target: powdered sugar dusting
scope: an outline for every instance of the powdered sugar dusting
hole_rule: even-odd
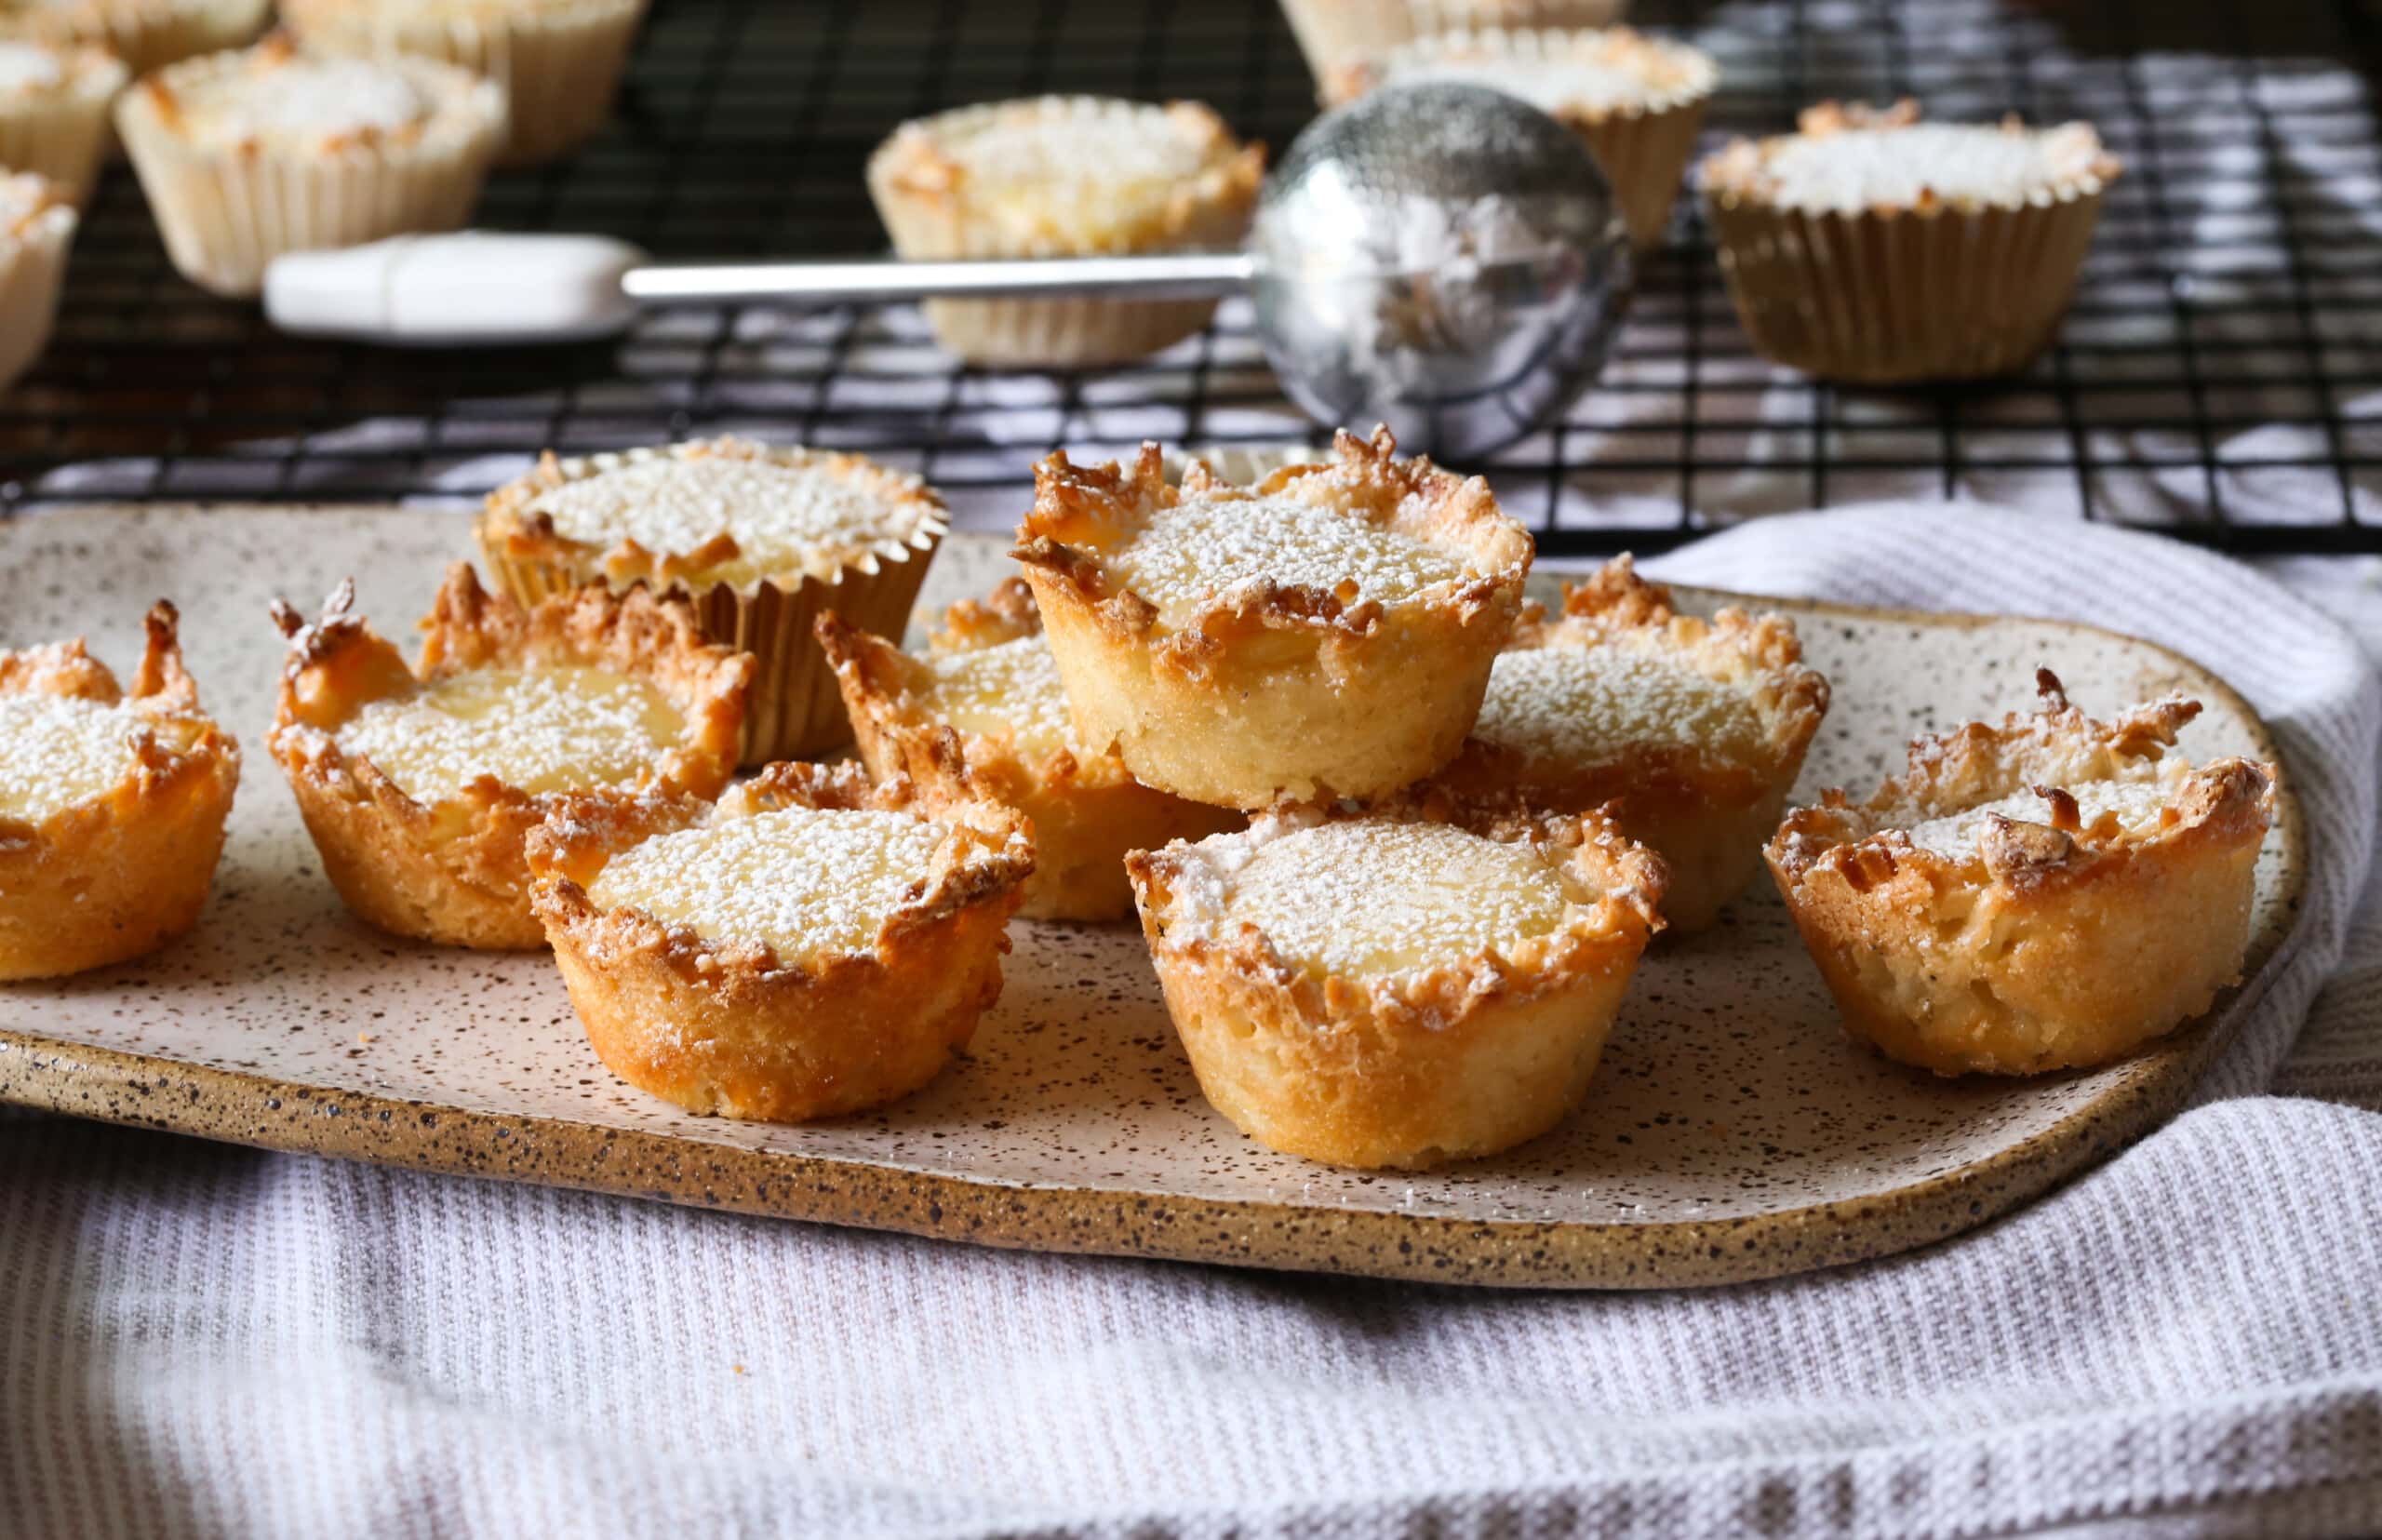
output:
[[[432,115],[435,106],[405,74],[368,60],[297,58],[288,59],[272,67],[230,71],[190,85],[181,109],[185,134],[197,142],[214,144],[268,141],[310,144],[364,134],[386,135],[419,127]]]
[[[1389,605],[1412,597],[1433,584],[1460,579],[1471,569],[1461,557],[1333,502],[1313,502],[1287,493],[1261,496],[1187,494],[1175,507],[1159,512],[1131,539],[1109,554],[1111,568],[1129,587],[1158,608],[1162,622],[1175,625],[1242,585],[1268,579],[1278,585],[1308,587],[1337,596],[1344,605],[1368,601]]]
[[[948,830],[945,825],[880,810],[821,810],[796,806],[661,836],[625,852],[605,866],[588,894],[602,910],[634,906],[667,925],[684,927],[708,942],[766,945],[789,963],[812,957],[871,952],[885,918],[917,894]]]
[[[1228,879],[1223,913],[1258,928],[1290,966],[1337,973],[1376,976],[1458,963],[1486,952],[1507,953],[1518,942],[1549,933],[1564,922],[1569,901],[1555,869],[1530,846],[1494,841],[1444,824],[1348,822],[1317,825],[1265,842]]]
[[[1587,647],[1515,649],[1498,656],[1472,736],[1484,743],[1583,768],[1610,760],[1639,745],[1691,745],[1742,757],[1753,752],[1763,739],[1762,724],[1751,697],[1655,646],[1614,642]]]
[[[721,455],[664,455],[624,462],[545,490],[527,504],[527,512],[547,514],[562,536],[607,548],[625,539],[663,556],[694,554],[724,533],[733,540],[741,555],[712,574],[722,582],[835,566],[887,539],[893,526],[886,502],[824,465]]]
[[[0,96],[54,89],[64,81],[66,73],[62,60],[53,49],[29,43],[0,41]]]
[[[345,756],[365,757],[413,799],[426,804],[453,799],[483,774],[530,794],[623,784],[649,775],[683,731],[683,718],[660,691],[642,680],[591,666],[563,666],[532,670],[485,668],[443,680],[414,694],[371,702],[336,732],[335,741]]]
[[[931,653],[925,661],[932,680],[924,703],[932,714],[961,732],[989,737],[1008,737],[1020,748],[1045,754],[1062,750],[1080,754],[1054,658],[1045,638],[1037,633],[985,648]]]
[[[1909,208],[1934,199],[1960,205],[2014,206],[2072,181],[2088,169],[2099,147],[2090,129],[2077,124],[2041,132],[1976,125],[1923,125],[1857,127],[1828,133],[1793,136],[1767,146],[1757,187],[1773,205],[1819,212],[1856,213],[1876,207]]]
[[[1992,815],[2027,823],[2050,824],[2053,813],[2046,799],[2029,790],[1917,824],[1907,832],[1913,846],[1955,859],[1974,856]],[[2106,781],[2077,783],[2065,788],[2078,802],[2081,824],[2089,828],[2105,815],[2115,814],[2121,830],[2129,832],[2156,822],[2173,798],[2173,788],[2160,780]]]
[[[0,816],[36,824],[83,801],[106,793],[121,783],[135,764],[131,743],[146,725],[122,705],[41,694],[0,694]]]

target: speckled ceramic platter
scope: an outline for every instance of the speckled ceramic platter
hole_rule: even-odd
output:
[[[921,1094],[878,1115],[788,1129],[691,1118],[615,1083],[588,1050],[549,959],[435,949],[391,939],[347,917],[327,886],[263,740],[279,648],[264,609],[276,593],[308,605],[351,572],[371,617],[401,635],[468,536],[460,517],[410,511],[216,509],[81,512],[0,521],[0,645],[86,633],[112,663],[129,666],[141,613],[160,594],[176,598],[202,691],[248,745],[246,774],[214,902],[196,933],[152,958],[60,984],[0,985],[0,1099],[261,1145],[1003,1245],[1519,1286],[1669,1286],[1739,1280],[1862,1259],[1943,1239],[2012,1207],[2139,1134],[2169,1112],[2217,1045],[2204,1022],[2108,1070],[2022,1082],[1943,1081],[1900,1069],[1847,1042],[1781,907],[1764,886],[1707,935],[1658,944],[1641,970],[1586,1105],[1561,1129],[1505,1157],[1422,1176],[1349,1174],[1257,1149],[1205,1105],[1176,1042],[1136,930],[1017,925],[1006,991],[962,1062]],[[2188,751],[2274,755],[2258,722],[2232,691],[2183,660],[2147,644],[2057,624],[1789,608],[1837,695],[1803,788],[1873,782],[1913,731],[2029,704],[2034,666],[2052,663],[2081,703],[2102,708],[2178,687],[2207,703]],[[2259,868],[2253,974],[2276,954],[2296,914],[2300,824],[2288,797]],[[956,537],[938,559],[925,597],[937,605],[1002,575],[1001,542]]]

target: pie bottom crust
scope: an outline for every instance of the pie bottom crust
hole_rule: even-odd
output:
[[[1575,1108],[1586,1093],[1639,957],[1655,929],[1664,877],[1661,860],[1624,838],[1600,816],[1497,814],[1420,804],[1374,815],[1466,823],[1488,837],[1546,841],[1601,891],[1567,930],[1516,959],[1462,958],[1389,984],[1304,974],[1284,967],[1253,930],[1225,941],[1176,939],[1178,888],[1194,855],[1184,846],[1133,855],[1131,864],[1144,930],[1170,1013],[1207,1100],[1242,1132],[1268,1148],[1346,1168],[1419,1170],[1502,1151],[1547,1131]],[[1308,810],[1260,819],[1251,835],[1262,839],[1278,818],[1313,819]]]
[[[175,609],[162,600],[147,616],[147,648],[129,697],[156,731],[137,748],[134,767],[115,787],[33,826],[0,818],[0,981],[60,977],[143,956],[194,928],[207,900],[223,844],[241,765],[236,741],[198,710],[196,689],[181,663]],[[0,693],[44,693],[111,703],[126,697],[114,675],[75,642],[0,655]]]
[[[1040,760],[1022,754],[1007,742],[962,733],[924,715],[908,698],[920,665],[884,639],[859,630],[830,614],[818,621],[819,642],[836,668],[864,765],[879,783],[906,776],[929,809],[986,798],[1019,810],[1032,826],[1037,864],[1019,914],[1025,918],[1104,923],[1132,914],[1132,892],[1124,864],[1127,853],[1220,832],[1242,822],[1236,813],[1192,802],[1141,784],[1112,754],[1083,760],[1063,749]],[[943,636],[967,648],[986,647],[1039,631],[1025,584],[1012,578],[987,601],[954,606]]]
[[[2274,768],[2237,758],[2214,760],[2181,778],[2161,826],[2098,837],[2094,832],[2009,819],[1980,841],[1983,853],[1957,861],[1912,845],[1894,820],[1951,813],[2087,770],[2157,758],[2198,705],[2173,700],[2138,708],[2106,725],[2069,706],[2046,671],[2050,710],[1913,743],[1910,772],[1859,807],[1834,792],[1821,806],[1795,810],[1768,846],[1769,866],[1850,1033],[1898,1061],[1943,1074],[2023,1075],[2109,1064],[2207,1011],[2222,989],[2239,982],[2249,937],[2256,861],[2270,821]]]
[[[712,810],[691,798],[626,809],[597,804],[561,809],[529,841],[534,901],[576,1010],[598,1056],[622,1079],[694,1113],[790,1123],[886,1105],[924,1086],[942,1071],[999,995],[1007,927],[1033,863],[1023,825],[1011,810],[983,802],[938,812],[976,852],[881,931],[875,954],[786,965],[766,947],[715,944],[664,925],[636,908],[596,909],[586,891],[613,854],[652,836],[692,825]],[[914,810],[906,784],[872,787],[858,766],[773,765],[723,798],[717,815],[735,817],[792,806]]]
[[[270,748],[281,763],[329,880],[349,908],[381,929],[415,939],[494,951],[543,946],[545,931],[531,909],[522,845],[556,797],[527,793],[486,776],[458,799],[425,807],[364,758],[349,759],[336,743],[336,730],[371,700],[409,691],[418,681],[394,647],[346,612],[353,590],[344,585],[320,621],[304,628],[286,607],[276,615],[293,642]],[[730,776],[750,664],[742,655],[704,643],[684,606],[636,590],[619,598],[597,587],[527,609],[483,590],[468,565],[455,565],[426,624],[422,678],[438,678],[450,662],[457,669],[532,660],[600,664],[655,684],[687,720],[688,735],[659,762],[654,784],[578,795],[627,805],[653,794],[715,795]]]

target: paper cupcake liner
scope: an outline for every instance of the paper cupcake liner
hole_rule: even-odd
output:
[[[36,173],[50,181],[79,207],[87,201],[103,156],[113,143],[110,105],[129,76],[122,63],[93,49],[77,49],[64,55],[70,74],[62,89],[34,93],[0,104],[0,167]]]
[[[1559,114],[1581,138],[1613,187],[1633,246],[1642,251],[1659,245],[1666,232],[1705,115],[1708,94],[1666,107],[1631,114],[1613,114],[1593,121]]]
[[[505,128],[502,87],[482,81],[474,87],[475,116],[468,131],[438,135],[393,151],[361,147],[321,153],[222,150],[195,145],[164,122],[145,90],[138,85],[118,100],[116,122],[173,263],[192,282],[223,296],[247,297],[259,293],[267,263],[287,251],[350,247],[401,234],[455,230],[466,222]],[[182,67],[196,71],[218,66],[210,58]],[[246,56],[228,55],[224,68]]]
[[[511,129],[499,162],[515,167],[551,161],[577,148],[598,130],[610,113],[647,0],[585,0],[565,7],[492,8],[486,19],[417,14],[412,0],[283,0],[283,16],[306,45],[328,52],[356,57],[420,56],[457,64],[506,85],[512,103]]]
[[[1816,377],[1875,384],[1991,376],[2020,368],[2048,346],[2070,301],[2105,196],[2097,186],[2038,205],[1928,212],[1806,213],[1707,192],[1706,204],[1724,276],[1744,328],[1758,353]]]
[[[790,589],[766,580],[743,589],[724,583],[692,589],[680,583],[662,591],[689,600],[708,639],[750,653],[757,664],[748,697],[740,764],[747,767],[819,756],[850,744],[853,736],[835,674],[811,630],[818,614],[833,611],[863,629],[890,636],[902,636],[942,535],[938,529],[929,545],[909,548],[900,560],[879,556],[874,572],[846,567],[833,582],[808,577]],[[483,538],[479,549],[497,583],[525,605],[575,590],[582,582],[576,569],[565,563],[510,556]]]
[[[1450,32],[1492,27],[1514,29],[1602,27],[1621,19],[1626,0],[1282,0],[1282,8],[1314,77],[1322,83],[1334,67],[1356,56],[1374,53],[1417,38]]]
[[[57,4],[38,7],[16,23],[20,32],[46,41],[101,46],[116,56],[134,76],[196,56],[239,47],[254,39],[264,28],[272,0],[84,0],[79,4]]]
[[[0,234],[0,389],[10,385],[42,353],[51,333],[67,258],[78,220],[74,208],[55,205],[42,211],[13,234]]]

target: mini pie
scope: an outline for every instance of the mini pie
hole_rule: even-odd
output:
[[[1324,819],[1311,809],[1261,814],[1246,831],[1134,855],[1129,861],[1144,931],[1171,1013],[1208,1101],[1245,1132],[1268,1147],[1344,1166],[1420,1168],[1502,1150],[1552,1128],[1583,1097],[1638,959],[1654,929],[1665,878],[1662,863],[1594,812],[1565,816],[1426,805],[1419,800],[1356,819]]]
[[[1282,0],[1282,7],[1315,79],[1328,88],[1336,70],[1393,47],[1441,33],[1487,29],[1577,29],[1604,27],[1619,19],[1626,0]]]
[[[1580,137],[1613,185],[1634,245],[1642,249],[1660,243],[1719,74],[1710,57],[1693,47],[1615,27],[1604,30],[1458,32],[1427,36],[1339,65],[1324,80],[1326,102],[1337,105],[1383,85],[1435,82],[1479,85],[1521,98],[1562,122]]]
[[[196,687],[182,664],[174,607],[161,600],[147,616],[147,648],[129,696],[79,640],[0,653],[0,981],[62,976],[145,955],[194,928],[211,887],[239,774],[239,749],[234,738],[199,709]]]
[[[116,102],[116,124],[176,267],[194,283],[225,296],[255,295],[270,260],[288,251],[354,246],[405,233],[452,230],[465,222],[506,129],[506,100],[502,87],[452,65],[419,59],[356,60],[309,53],[276,36],[249,49],[192,60],[142,78]]]
[[[1753,877],[1829,701],[1827,680],[1800,663],[1800,646],[1790,620],[1723,609],[1711,622],[1674,613],[1668,589],[1640,580],[1624,556],[1578,586],[1567,586],[1559,619],[1531,606],[1493,668],[1481,711],[1461,757],[1439,780],[1459,795],[1519,795],[1531,806],[1567,811],[1601,807],[1630,837],[1660,852],[1670,873],[1663,914],[1669,927],[1686,932],[1706,928]]]
[[[1263,171],[1263,148],[1239,143],[1211,109],[1192,101],[1161,106],[1093,97],[1049,97],[968,107],[903,125],[871,156],[868,186],[898,254],[905,259],[1018,258],[1221,248],[1237,246],[1249,225]],[[1082,300],[932,301],[924,310],[943,346],[965,361],[998,367],[1079,367],[1140,357],[1198,331],[1213,313],[1214,301]]]
[[[469,566],[455,565],[425,622],[421,663],[409,672],[396,649],[351,614],[353,583],[344,584],[312,625],[283,603],[274,615],[290,643],[270,748],[284,768],[328,877],[351,910],[381,928],[416,939],[489,949],[538,947],[545,936],[530,909],[521,841],[561,797],[576,795],[575,806],[633,807],[657,797],[715,795],[729,777],[751,664],[743,656],[705,643],[685,606],[637,591],[621,597],[595,588],[527,608],[484,592]]]
[[[271,0],[0,0],[0,35],[97,46],[114,55],[135,76],[193,57],[238,47],[253,39],[265,24]]]
[[[2050,343],[2076,286],[2107,190],[2121,171],[2088,123],[2029,130],[2013,118],[1999,125],[1923,125],[1912,101],[1884,112],[1828,102],[1803,112],[1799,134],[1732,143],[1705,161],[1698,175],[1729,289],[1754,348],[1775,361],[1813,374],[1867,383],[1987,376],[2020,369]]]
[[[68,255],[79,220],[66,189],[34,173],[15,175],[0,174],[0,389],[13,382],[40,356],[52,332]]]
[[[104,49],[93,46],[12,39],[0,33],[0,166],[44,176],[60,189],[60,195],[79,206],[87,200],[108,142],[110,106],[129,77],[125,65]]]
[[[818,638],[836,671],[864,764],[879,783],[906,777],[927,807],[989,798],[1024,813],[1034,836],[1037,864],[1020,913],[1030,918],[1107,921],[1131,914],[1132,898],[1123,862],[1128,851],[1216,833],[1240,821],[1236,816],[1142,785],[1113,752],[1091,755],[1078,739],[1030,590],[1022,580],[1010,579],[984,601],[955,604],[924,655],[912,655],[829,614],[818,620]]]
[[[836,683],[811,633],[817,615],[833,610],[866,629],[899,635],[949,521],[942,498],[917,478],[855,455],[723,438],[565,461],[545,454],[533,472],[490,494],[476,529],[479,547],[501,585],[525,603],[594,582],[621,588],[638,583],[686,596],[709,636],[753,654],[756,665],[742,754],[746,766],[836,749],[851,738]]]
[[[330,54],[372,58],[417,55],[457,64],[506,86],[511,102],[511,132],[501,159],[510,165],[548,162],[576,148],[598,129],[609,114],[647,0],[281,0],[282,20],[311,48]]]
[[[1425,458],[1398,462],[1386,428],[1368,442],[1340,432],[1332,462],[1286,467],[1251,487],[1226,485],[1195,462],[1177,489],[1165,484],[1158,448],[1144,444],[1134,467],[1078,467],[1056,453],[1037,467],[1037,499],[1020,528],[1016,556],[1035,594],[1082,743],[1115,750],[1141,782],[1198,801],[1255,810],[1280,800],[1386,795],[1440,769],[1459,751],[1518,609],[1533,547],[1527,531],[1501,512],[1485,481],[1439,471]]]
[[[535,901],[575,1007],[600,1058],[628,1082],[694,1112],[774,1121],[798,1121],[877,1106],[918,1089],[937,1075],[1000,992],[1004,930],[1033,865],[1032,844],[1016,812],[991,803],[956,803],[922,815],[899,782],[873,789],[856,764],[771,766],[710,808],[688,798],[628,809],[589,798],[567,798],[529,844]]]
[[[1856,806],[1840,790],[1790,814],[1767,848],[1772,872],[1851,1032],[1895,1059],[1940,1073],[2019,1075],[2108,1064],[2207,1010],[2220,989],[2238,980],[2246,950],[2255,862],[2271,817],[2274,767],[2229,757],[2197,768],[2166,751],[2200,706],[2176,697],[2134,708],[2111,724],[2094,721],[2068,703],[2054,676],[2038,672],[2045,709],[1913,741],[1907,772]]]

